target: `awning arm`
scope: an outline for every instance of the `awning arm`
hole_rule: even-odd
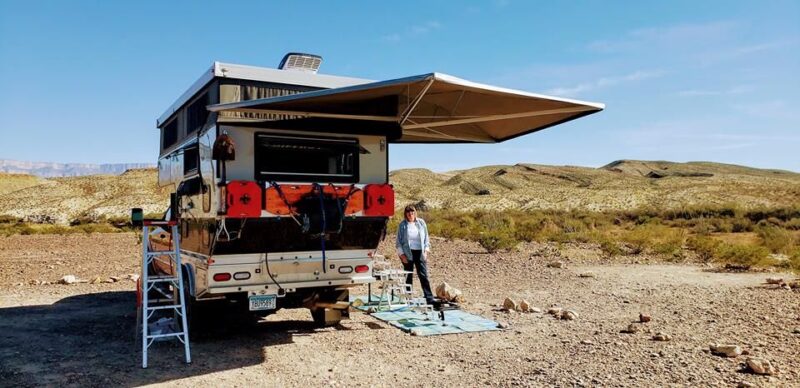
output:
[[[399,121],[399,125],[403,125],[416,107],[421,100],[422,100],[426,93],[433,84],[437,78],[432,74],[428,79],[427,83],[409,106],[402,115]]]
[[[402,125],[403,129],[413,129],[437,127],[473,123],[509,119],[530,117],[555,114],[569,113],[573,113],[598,110],[599,108],[582,106],[580,107],[574,107],[537,111],[498,115],[494,115],[445,121],[432,122],[420,124]]]

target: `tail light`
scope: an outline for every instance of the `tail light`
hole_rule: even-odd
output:
[[[395,201],[393,187],[389,184],[370,184],[365,186],[364,191],[364,216],[376,216],[391,217],[394,213],[394,203]]]
[[[219,282],[225,281],[229,281],[231,278],[231,274],[229,273],[217,273],[213,275],[213,280]]]
[[[244,272],[237,272],[233,274],[233,278],[236,280],[245,280],[250,279],[251,275],[250,272],[246,272],[242,271]]]
[[[355,272],[358,273],[364,273],[369,271],[369,266],[367,265],[359,265],[355,267]]]
[[[226,191],[227,216],[233,218],[260,217],[261,213],[261,189],[256,182],[250,181],[232,181],[227,184]]]

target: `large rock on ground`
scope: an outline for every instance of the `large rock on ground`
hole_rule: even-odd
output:
[[[462,292],[458,289],[451,286],[446,282],[444,282],[439,285],[435,288],[436,295],[439,299],[451,302],[464,302],[464,298]]]
[[[713,354],[724,357],[736,357],[742,354],[741,348],[737,345],[721,345],[715,344],[710,346],[710,349]]]
[[[777,369],[769,362],[771,361],[761,358],[751,357],[746,360],[746,363],[750,371],[756,374],[763,375],[773,375],[777,373]]]
[[[516,302],[510,298],[506,298],[503,303],[503,309],[509,311],[515,311],[519,308]]]

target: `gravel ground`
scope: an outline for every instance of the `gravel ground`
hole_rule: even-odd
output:
[[[657,264],[616,264],[603,261],[591,247],[530,244],[513,253],[486,254],[476,243],[435,241],[430,263],[434,284],[444,280],[463,291],[467,299],[463,309],[508,324],[507,331],[433,337],[413,337],[361,313],[350,314],[352,319],[335,328],[315,329],[306,310],[283,310],[260,322],[243,321],[229,311],[222,311],[209,330],[192,343],[193,364],[182,364],[180,348],[161,343],[153,350],[150,369],[140,370],[140,346],[135,339],[135,284],[124,276],[138,272],[139,248],[135,234],[56,235],[0,237],[0,386],[210,385],[215,386],[480,386],[737,386],[744,381],[759,386],[800,386],[800,293],[762,284],[767,276],[789,275],[710,272],[699,266]],[[766,358],[779,370],[773,377],[748,373],[744,366],[747,356]],[[505,313],[499,307],[505,298],[524,299],[544,313]],[[737,344],[748,354],[733,358],[716,357],[707,350],[712,343]],[[114,283],[59,285],[54,283],[67,273],[83,279],[122,277]],[[552,305],[574,310],[579,316],[574,320],[558,320],[545,313]],[[636,334],[620,333],[639,318],[640,312],[653,317],[650,323],[635,323]],[[651,339],[656,332],[668,333],[672,340],[664,342]],[[566,268],[549,268],[548,262],[562,261]],[[392,257],[390,243],[382,251]]]

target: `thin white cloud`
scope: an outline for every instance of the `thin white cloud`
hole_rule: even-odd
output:
[[[558,87],[548,90],[546,93],[561,96],[575,96],[588,91],[596,89],[615,86],[621,84],[640,81],[663,76],[666,72],[659,70],[654,70],[648,71],[640,70],[635,72],[619,76],[609,76],[599,78],[593,81],[580,83],[576,85],[567,87]]]
[[[441,28],[442,24],[437,21],[430,21],[420,24],[412,25],[402,32],[398,32],[385,35],[383,37],[384,40],[392,42],[398,42],[404,39],[409,38],[425,35],[433,31]]]
[[[605,52],[616,52],[658,46],[686,46],[718,41],[726,37],[737,27],[737,23],[729,21],[715,21],[706,23],[690,24],[682,24],[670,26],[643,28],[629,31],[620,38],[608,40],[599,40],[589,43],[588,48],[594,51]]]
[[[755,90],[752,86],[748,85],[738,85],[725,89],[718,90],[698,89],[693,89],[683,90],[676,93],[676,95],[683,97],[710,97],[727,96],[738,95]]]

